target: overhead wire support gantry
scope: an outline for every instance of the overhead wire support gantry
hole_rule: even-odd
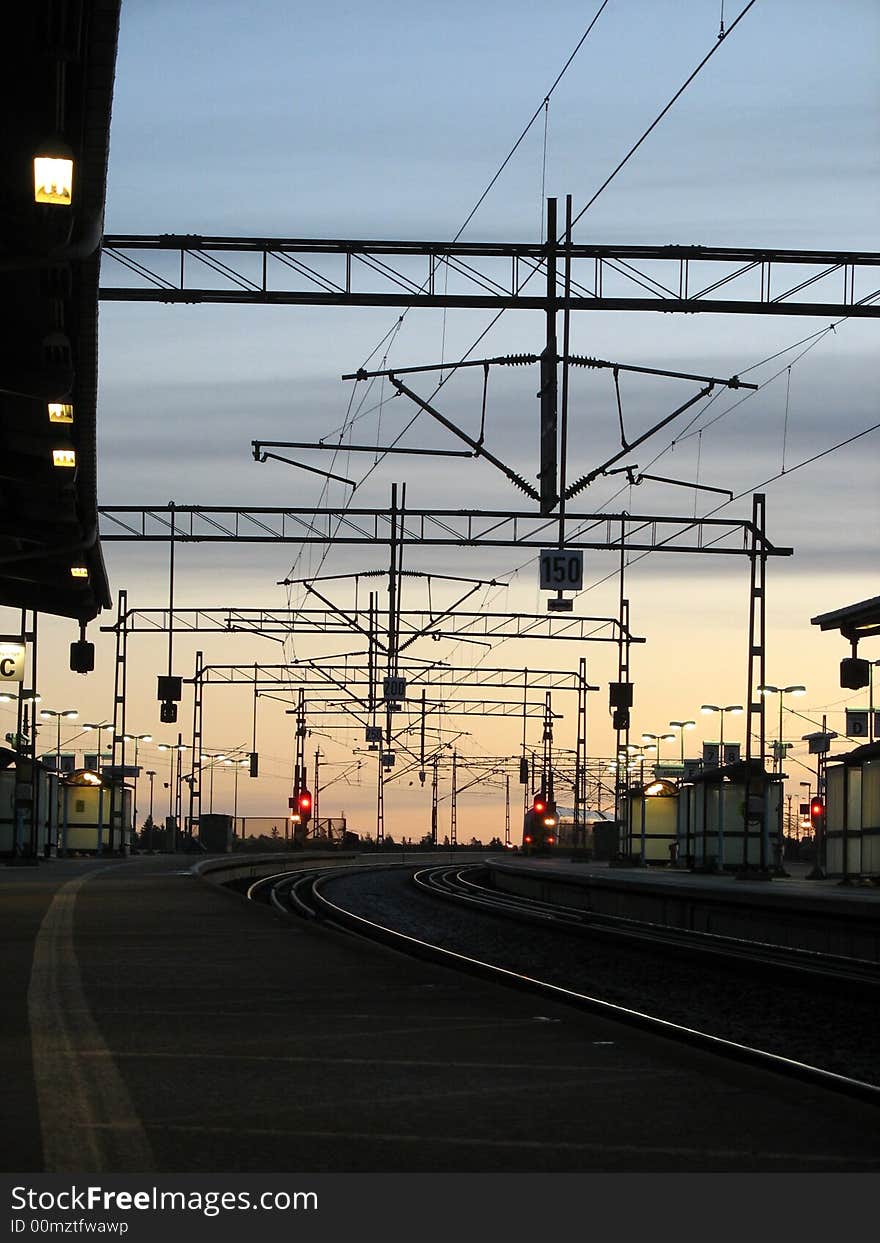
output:
[[[213,543],[293,543],[353,545],[390,545],[394,539],[388,509],[346,506],[280,507],[249,507],[182,505],[176,503],[156,506],[99,506],[102,542]],[[635,552],[710,553],[717,555],[749,555],[746,539],[752,532],[765,556],[791,556],[794,549],[773,545],[748,519],[608,513],[567,512],[566,546],[574,549]],[[438,547],[489,547],[542,549],[558,522],[535,513],[504,510],[407,509],[402,514],[401,536],[406,542]]]
[[[299,305],[346,305],[546,310],[547,294],[524,292],[526,282],[546,268],[548,257],[545,243],[411,241],[336,239],[257,238],[170,234],[154,235],[112,234],[104,237],[100,300],[109,301]],[[878,252],[690,245],[597,245],[559,241],[555,244],[555,258],[572,262],[570,309],[742,314],[880,317],[874,273],[880,262]],[[115,272],[125,273],[125,283],[110,283]]]

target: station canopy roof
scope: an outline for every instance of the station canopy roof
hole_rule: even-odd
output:
[[[810,624],[817,625],[823,630],[839,630],[842,635],[851,642],[880,634],[880,595],[812,618]]]
[[[4,324],[0,343],[0,604],[88,621],[112,603],[98,536],[96,434],[98,287],[120,0],[44,0],[36,4],[19,1],[4,7],[0,83],[3,123],[0,127],[0,299]]]

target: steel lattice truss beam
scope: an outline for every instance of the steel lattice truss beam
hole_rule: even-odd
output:
[[[428,716],[443,714],[458,717],[466,716],[523,718],[524,702],[488,699],[445,699],[425,702]],[[352,728],[360,728],[370,723],[369,711],[365,703],[357,701],[309,700],[308,718],[338,718],[356,722]],[[418,733],[418,720],[403,723],[403,717],[400,713],[391,715],[394,738]],[[541,701],[529,701],[525,704],[526,716],[531,720],[542,720],[545,713],[545,702]],[[421,704],[412,704],[413,713],[419,714]],[[292,698],[284,702],[296,703]]]
[[[416,728],[411,722],[422,714],[421,691],[425,691],[425,716],[498,716],[542,719],[546,711],[546,692],[595,691],[600,688],[589,684],[582,686],[579,674],[561,670],[401,665],[400,673],[408,679],[408,696],[391,715],[394,731]],[[312,662],[302,661],[292,665],[211,665],[201,668],[201,685],[246,685],[259,695],[294,704],[300,688],[307,690],[307,716],[352,718],[366,726],[377,711],[384,714],[387,706],[380,698],[370,701],[377,691],[366,670],[350,660],[324,660]],[[486,691],[509,692],[509,697],[486,697]],[[539,692],[541,699],[528,699],[529,692]]]
[[[123,234],[104,237],[101,300],[197,303],[410,306],[545,310],[547,244],[380,241],[340,239],[283,239]],[[878,317],[877,253],[664,245],[570,245],[558,240],[554,248],[558,262],[572,256],[571,309]]]
[[[173,504],[160,506],[100,506],[101,542],[221,542],[359,545],[390,545],[394,540],[391,515],[384,509],[333,507],[313,508],[191,506]],[[774,546],[752,521],[720,518],[660,517],[653,515],[567,513],[564,545],[571,549],[752,555],[748,538],[754,535],[761,556],[791,556],[793,549]],[[404,542],[437,547],[479,546],[540,549],[558,543],[560,520],[526,512],[410,509],[398,516],[398,537]]]
[[[504,612],[490,613],[458,611],[448,614],[418,610],[400,610],[400,638],[421,634],[451,639],[475,637],[488,640],[529,639],[562,639],[580,642],[619,642],[621,629],[617,619],[566,614],[529,615]],[[269,636],[351,634],[351,624],[336,610],[321,608],[279,609],[198,608],[148,608],[128,611],[124,622],[128,633],[167,633],[171,627],[175,632],[245,634]],[[628,635],[630,643],[644,643],[645,638]],[[105,632],[116,632],[115,624],[102,627]]]
[[[437,666],[405,666],[401,663],[400,674],[408,680],[409,706],[416,711],[421,701],[412,698],[412,692],[423,688],[434,691],[454,689],[461,690],[494,688],[514,691],[521,696],[525,687],[531,691],[577,691],[582,685],[577,672],[565,670]],[[244,684],[263,692],[270,690],[297,690],[302,686],[314,691],[323,688],[337,694],[339,689],[329,685],[331,679],[348,687],[369,687],[369,678],[365,669],[352,661],[323,659],[319,661],[299,661],[293,664],[266,665],[262,664],[206,665],[201,674],[203,684]],[[587,685],[586,690],[599,690],[596,686]]]

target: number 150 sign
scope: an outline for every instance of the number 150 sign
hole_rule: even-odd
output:
[[[540,590],[555,590],[580,591],[583,587],[583,554],[581,550],[545,549],[539,553]]]

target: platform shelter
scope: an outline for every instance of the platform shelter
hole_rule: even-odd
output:
[[[825,865],[827,875],[850,879],[862,877],[880,879],[880,742],[874,742],[859,747],[846,754],[829,760],[826,771]]]

